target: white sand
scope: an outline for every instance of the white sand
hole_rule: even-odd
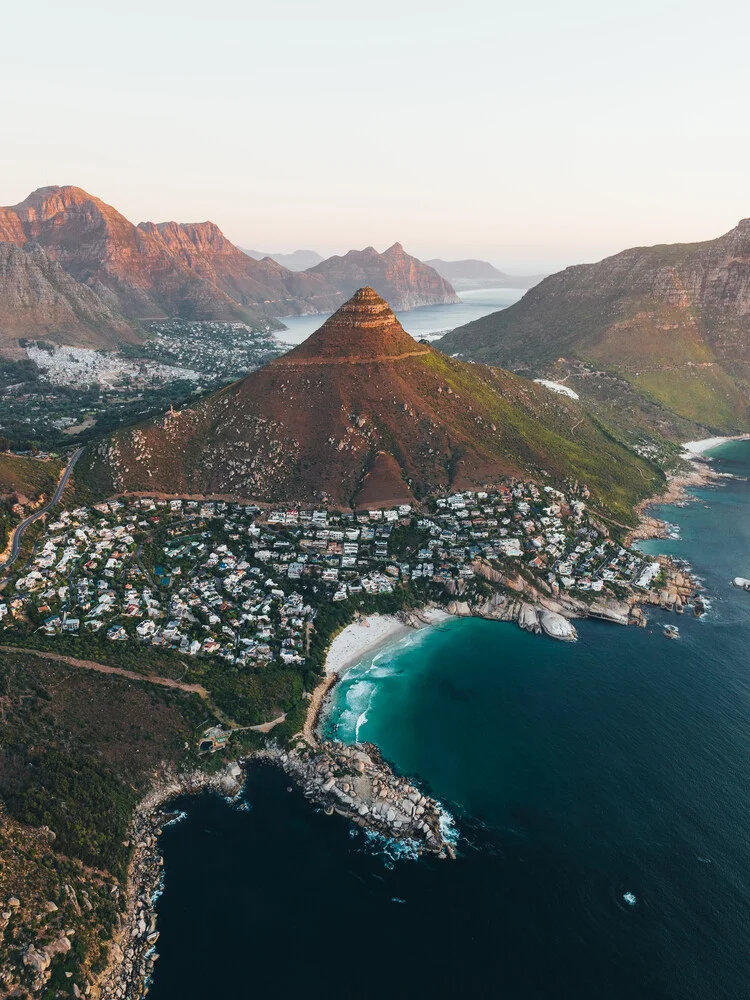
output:
[[[372,615],[349,625],[333,639],[328,652],[325,668],[326,674],[340,674],[378,649],[413,631],[412,627],[403,623],[392,615]],[[419,613],[427,623],[424,627],[435,625],[451,617],[448,613],[438,609],[428,609]]]
[[[725,443],[736,440],[747,440],[749,435],[738,435],[740,436],[720,437],[714,437],[696,441],[687,442],[682,445],[683,450],[693,455],[699,455],[704,453]]]

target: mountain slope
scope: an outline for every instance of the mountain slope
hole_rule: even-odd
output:
[[[362,289],[304,343],[286,355],[194,406],[91,446],[77,470],[98,491],[108,493],[124,490],[190,494],[218,494],[270,502],[330,502],[342,505],[394,502],[499,480],[509,475],[529,475],[552,482],[571,477],[587,483],[595,497],[623,517],[629,516],[635,499],[656,488],[662,477],[653,468],[608,436],[575,402],[507,372],[458,362],[407,335],[385,302],[371,288]]]
[[[432,267],[458,291],[486,288],[516,288],[521,289],[533,287],[543,279],[544,275],[519,276],[508,274],[497,269],[490,262],[474,259],[467,259],[455,261],[447,261],[440,259],[425,260],[426,264]]]
[[[73,278],[91,288],[115,311],[132,320],[156,319],[174,316],[190,319],[257,320],[258,315],[245,309],[215,285],[201,277],[149,233],[137,228],[112,207],[79,188],[69,186],[40,188],[18,205],[0,209],[0,240],[21,245],[34,241]]]
[[[341,294],[321,277],[289,270],[269,256],[257,261],[230,242],[214,223],[181,224],[170,222],[156,224],[148,222],[140,223],[138,228],[153,237],[165,250],[198,275],[213,284],[242,306],[259,308],[279,316],[313,313],[334,310],[341,302]]]
[[[453,288],[432,268],[406,253],[401,244],[396,243],[381,254],[372,247],[359,251],[353,250],[342,256],[334,256],[309,269],[306,273],[319,276],[338,289],[348,299],[358,288],[369,286],[386,299],[395,310],[404,311],[427,305],[454,303],[460,301]]]
[[[0,346],[7,346],[20,337],[51,339],[61,343],[98,348],[112,348],[122,341],[137,342],[138,337],[133,327],[111,310],[106,302],[92,289],[74,280],[36,244],[30,243],[20,247],[13,243],[0,243]]]
[[[572,267],[545,279],[513,306],[450,332],[438,344],[447,353],[539,374],[569,375],[584,398],[596,402],[596,380],[608,379],[611,390],[629,397],[628,412],[619,419],[670,434],[670,414],[676,415],[675,429],[681,420],[712,430],[735,431],[749,427],[750,413],[750,220],[745,220],[724,237],[703,243],[631,249],[595,264]]]

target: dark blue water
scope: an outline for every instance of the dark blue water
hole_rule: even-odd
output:
[[[575,646],[523,634],[514,626],[476,621],[455,621],[365,662],[340,685],[329,726],[341,736],[372,739],[402,771],[415,775],[453,811],[460,834],[459,861],[394,860],[343,821],[317,813],[275,773],[258,769],[247,782],[248,813],[207,797],[185,803],[189,818],[165,832],[166,891],[159,902],[160,958],[152,995],[157,1000],[257,993],[364,998],[421,994],[519,998],[671,998],[737,998],[750,996],[750,807],[747,794],[750,759],[750,596],[730,587],[733,575],[750,576],[750,489],[746,482],[729,482],[722,488],[701,491],[699,504],[664,512],[680,526],[681,540],[648,544],[690,560],[708,588],[713,607],[703,620],[653,612],[648,630],[582,622]],[[722,448],[721,469],[750,474],[750,444]],[[679,623],[682,639],[664,639],[660,624]],[[622,899],[627,891],[637,896],[633,907]]]

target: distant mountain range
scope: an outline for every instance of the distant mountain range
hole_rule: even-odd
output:
[[[19,337],[39,337],[74,345],[111,348],[122,342],[138,342],[144,337],[143,321],[169,318],[236,321],[280,330],[279,316],[332,312],[360,285],[367,281],[392,298],[399,309],[458,300],[452,288],[432,269],[404,253],[398,243],[381,255],[371,249],[322,262],[308,271],[293,271],[268,257],[257,261],[230,242],[214,223],[143,222],[136,226],[110,206],[79,188],[70,186],[40,188],[18,205],[0,209],[0,346],[12,346]]]
[[[680,441],[704,428],[715,433],[750,430],[750,220],[745,220],[721,238],[701,243],[633,248],[594,264],[574,266],[545,279],[511,307],[456,329],[437,342],[440,349],[467,359],[497,364],[530,374],[565,379],[600,416],[632,440],[646,434]]]
[[[460,301],[453,287],[430,266],[407,254],[400,243],[396,243],[380,254],[372,246],[360,251],[353,250],[342,256],[332,256],[304,273],[318,276],[342,291],[348,299],[359,287],[370,286],[389,303],[392,309],[403,311],[429,305],[455,303]]]
[[[602,431],[576,402],[502,370],[460,362],[414,340],[403,329],[384,300],[370,288],[362,288],[301,346],[197,404],[114,436],[88,448],[76,471],[96,492],[139,491],[221,495],[272,502],[327,502],[344,506],[407,502],[431,493],[496,482],[512,474],[555,482],[571,477],[587,483],[597,501],[629,517],[635,499],[655,489],[662,478],[656,470]]]
[[[293,271],[301,271],[312,267],[326,259],[322,255],[313,250],[299,249],[289,253],[266,253],[248,249],[243,247],[242,250],[247,254],[257,260],[261,260],[268,257],[285,267]]]
[[[487,261],[472,259],[453,261],[446,261],[438,258],[424,262],[432,267],[459,292],[487,288],[505,288],[528,289],[539,283],[546,276],[542,275],[521,276],[510,275],[499,270]]]

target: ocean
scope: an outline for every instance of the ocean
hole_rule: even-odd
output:
[[[434,339],[448,331],[511,305],[525,294],[525,289],[502,288],[465,291],[459,293],[460,303],[445,305],[427,306],[404,312],[397,312],[396,316],[405,330],[415,338]],[[276,334],[277,339],[286,344],[296,345],[303,342],[327,320],[331,314],[283,318],[283,322],[288,329]]]
[[[700,490],[696,504],[660,510],[676,526],[673,539],[643,545],[688,560],[705,583],[711,607],[702,619],[652,610],[646,630],[581,621],[577,644],[563,644],[524,633],[514,625],[462,619],[413,635],[361,662],[338,685],[325,725],[332,736],[373,740],[397,769],[418,779],[453,814],[458,860],[423,860],[311,808],[282,774],[262,767],[251,771],[241,803],[232,805],[211,796],[180,800],[187,817],[164,832],[165,886],[157,905],[160,932],[152,1000],[258,995],[359,998],[434,996],[502,997],[511,1000],[730,1000],[750,996],[750,800],[748,793],[750,754],[750,595],[731,587],[734,575],[750,576],[750,483],[730,481]],[[736,442],[717,449],[717,469],[750,476],[750,442]],[[669,642],[661,631],[666,623],[679,624],[681,639]]]

